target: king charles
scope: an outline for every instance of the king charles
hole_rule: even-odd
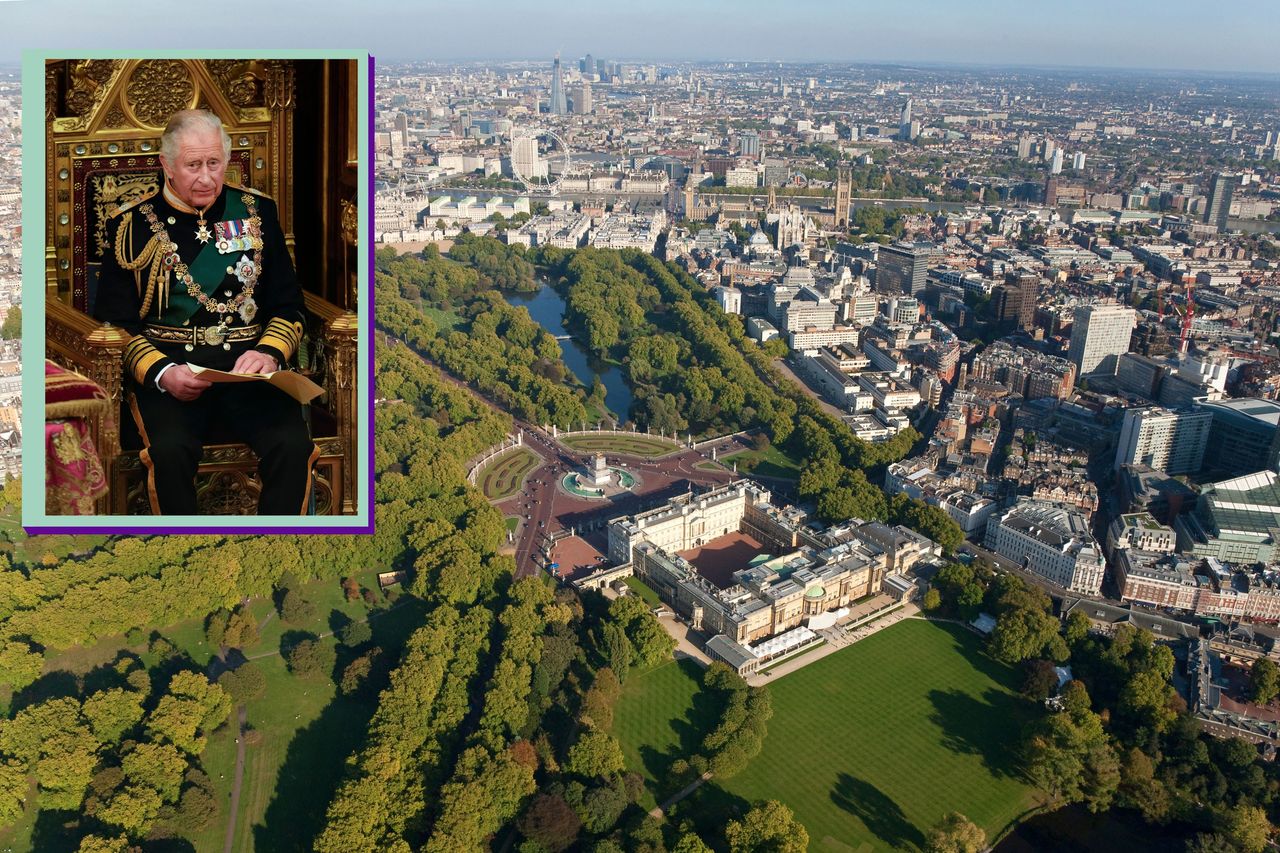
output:
[[[161,189],[119,207],[110,215],[94,310],[97,319],[114,324],[133,336],[123,355],[130,408],[144,445],[141,457],[148,470],[148,489],[154,513],[196,515],[195,474],[205,443],[215,425],[252,448],[258,458],[262,489],[257,510],[264,515],[296,515],[307,511],[312,465],[319,454],[309,435],[299,402],[265,382],[211,383],[196,376],[188,364],[238,373],[270,373],[283,368],[296,352],[303,330],[303,296],[286,246],[274,202],[257,191],[224,183],[231,141],[217,116],[201,109],[175,113],[161,137],[160,159],[165,179]]]

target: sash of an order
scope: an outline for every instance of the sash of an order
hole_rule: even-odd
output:
[[[233,266],[236,259],[234,255],[220,254],[212,240],[203,245],[193,259],[188,262],[189,271],[202,292],[207,296],[212,296],[224,283],[228,275],[226,269],[229,265]],[[167,325],[180,325],[197,313],[200,307],[199,301],[188,293],[186,284],[175,275],[171,283],[168,304],[165,312],[161,315],[160,322]],[[247,219],[250,214],[239,192],[228,192],[224,211],[222,215],[224,219]],[[234,285],[238,291],[242,285],[237,281]]]

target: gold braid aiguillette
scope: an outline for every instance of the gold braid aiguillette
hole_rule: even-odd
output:
[[[117,231],[114,249],[117,261],[124,269],[135,273],[135,281],[141,292],[142,303],[139,312],[139,318],[145,317],[151,306],[153,298],[157,299],[157,313],[162,313],[167,302],[165,282],[166,276],[165,261],[166,255],[165,248],[159,235],[154,235],[135,257],[127,257],[126,248],[132,244],[132,234],[133,216],[132,212],[126,212]],[[146,287],[142,288],[139,272],[150,264]]]

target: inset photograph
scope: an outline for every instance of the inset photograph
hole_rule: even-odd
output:
[[[24,500],[24,524],[29,527],[117,529],[135,532],[370,529],[369,489],[368,258],[360,211],[367,206],[367,58],[351,56],[319,58],[44,58],[44,145],[28,146],[44,154],[42,300],[27,294],[28,310],[44,309],[45,443],[24,448],[24,469],[29,477],[43,466],[44,506]]]

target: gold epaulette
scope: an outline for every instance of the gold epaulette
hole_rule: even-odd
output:
[[[122,204],[116,205],[109,209],[107,213],[107,218],[113,218],[131,209],[141,203],[148,200],[158,194],[159,190],[158,188],[149,191],[140,196]]]
[[[274,201],[273,197],[261,190],[228,182],[224,185],[232,190],[247,192],[254,195]]]

